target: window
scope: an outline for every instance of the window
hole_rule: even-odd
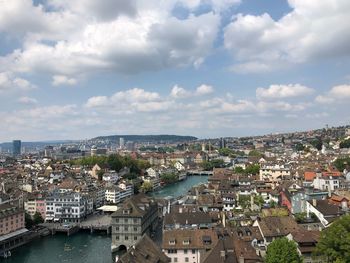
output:
[[[128,223],[128,219],[126,217],[124,220],[125,223]]]
[[[125,240],[128,240],[128,236],[125,236]]]
[[[176,256],[174,259],[174,262],[178,262],[178,260]]]
[[[126,225],[124,228],[125,231],[128,231],[128,227]]]
[[[119,231],[119,226],[117,226],[116,229],[116,231]]]
[[[192,250],[192,254],[195,254],[195,250],[193,248]]]
[[[137,240],[137,236],[134,236],[134,240]]]
[[[185,262],[189,262],[189,258],[187,257],[185,257]]]
[[[188,252],[188,250],[186,249],[184,249],[184,254],[187,254]]]
[[[136,232],[137,231],[137,227],[134,227],[134,231]]]
[[[119,236],[117,234],[116,239],[117,240],[119,240]]]

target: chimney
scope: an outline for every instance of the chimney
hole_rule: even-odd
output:
[[[224,228],[226,225],[226,221],[225,212],[223,212],[222,217],[222,222]]]
[[[342,200],[341,205],[343,211],[347,211],[348,207],[347,201],[343,201]]]
[[[251,204],[251,211],[255,210],[254,209],[254,196],[251,194],[250,198],[251,196],[250,204],[251,202],[250,206]]]
[[[224,250],[221,250],[220,253],[220,258],[224,260],[226,258],[226,254]]]
[[[245,261],[242,253],[241,253],[238,260],[238,263],[244,263]]]
[[[312,199],[312,204],[315,208],[317,205],[317,200],[316,199]]]
[[[328,188],[328,197],[331,198],[332,194],[331,192],[331,188],[329,184],[327,188]]]
[[[182,213],[183,212],[182,207],[179,207],[179,213]]]

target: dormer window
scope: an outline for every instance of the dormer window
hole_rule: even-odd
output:
[[[185,238],[183,241],[183,245],[189,245],[190,243],[190,238]]]
[[[130,210],[128,209],[124,209],[123,212],[123,214],[130,214]]]
[[[176,240],[174,239],[170,239],[169,241],[169,245],[175,245],[176,244]]]
[[[209,245],[213,242],[212,241],[210,236],[204,236],[203,235],[202,240],[205,245]]]

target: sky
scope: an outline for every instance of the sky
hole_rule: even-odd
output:
[[[31,141],[70,139],[85,139],[102,135],[125,134],[167,134],[192,135],[200,138],[231,137],[308,130],[328,126],[349,125],[350,118],[350,0],[155,0],[41,0],[0,0],[0,142],[16,139]]]

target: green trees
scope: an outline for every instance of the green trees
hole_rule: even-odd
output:
[[[297,143],[299,144],[296,144],[295,149],[298,151],[304,151],[305,150],[305,146],[301,143]]]
[[[245,209],[249,208],[251,203],[250,202],[251,199],[249,198],[251,198],[250,195],[239,195],[239,197],[238,204],[244,209]]]
[[[202,168],[206,171],[210,171],[214,169],[212,168],[219,168],[224,166],[224,161],[220,159],[216,159],[209,161],[204,161],[202,164]]]
[[[26,213],[25,214],[25,227],[29,229],[33,228],[32,227],[36,225],[44,222],[44,220],[39,212],[36,212],[33,217],[33,219],[30,214]]]
[[[323,143],[321,139],[319,138],[317,138],[310,142],[310,144],[318,150],[321,150],[322,148]]]
[[[263,154],[260,152],[256,150],[251,150],[248,155],[250,156],[259,157],[263,157]]]
[[[245,171],[242,167],[238,166],[236,168],[235,166],[234,172],[238,174],[243,174]]]
[[[130,168],[130,173],[140,174],[141,170],[149,168],[150,166],[149,162],[139,159],[136,160],[131,158],[130,156],[121,156],[117,154],[111,154],[113,155],[105,156],[97,156],[85,157],[81,159],[73,161],[72,165],[73,164],[75,164],[87,166],[92,166],[96,164],[97,164],[101,167],[107,167],[118,172],[119,171],[123,168],[126,167]]]
[[[260,165],[258,164],[249,164],[249,166],[248,164],[244,170],[242,167],[235,167],[234,172],[240,174],[249,174],[256,175],[258,174],[260,169]]]
[[[259,174],[260,169],[260,165],[258,164],[251,164],[247,166],[245,170],[246,175],[247,174],[251,174],[255,175]]]
[[[284,237],[285,238],[280,238],[275,240],[268,246],[266,254],[265,262],[268,263],[280,263],[284,262],[293,263],[301,263],[302,261],[301,257],[299,255],[297,250],[297,246],[293,241],[289,241],[288,239]]]
[[[342,141],[339,146],[341,148],[350,148],[350,139],[345,139],[347,140]]]
[[[147,181],[144,181],[140,189],[141,191],[145,193],[149,192],[153,190],[153,186],[151,182]]]
[[[39,212],[36,212],[34,215],[33,219],[33,223],[36,225],[44,222],[44,219],[43,218]]]
[[[175,173],[162,173],[160,177],[162,181],[166,184],[170,184],[178,181],[178,175]]]
[[[25,213],[25,226],[27,229],[31,229],[33,227],[34,223],[31,217],[28,213]]]
[[[318,256],[324,256],[327,262],[350,262],[350,215],[346,215],[335,221],[331,226],[326,229],[322,231],[320,240],[317,245],[316,249],[314,253]]]
[[[342,158],[338,158],[333,162],[335,163],[333,163],[338,170],[342,172],[347,166],[350,166],[350,156]]]

